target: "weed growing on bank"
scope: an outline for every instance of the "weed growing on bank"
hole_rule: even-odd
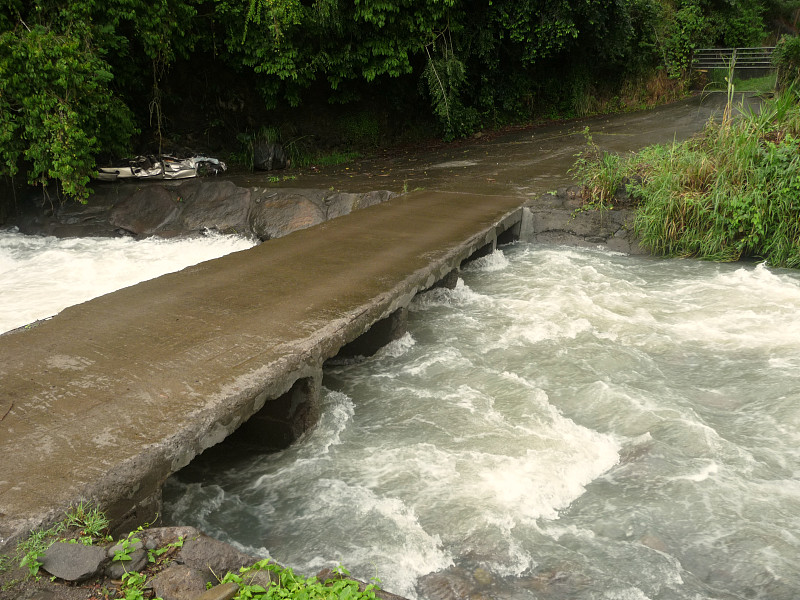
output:
[[[607,156],[576,169],[579,179],[589,192],[602,195],[613,194],[612,186],[622,177],[627,178],[629,190],[638,202],[635,230],[641,245],[658,255],[677,257],[692,257],[721,261],[733,261],[748,257],[759,258],[774,266],[800,267],[800,98],[797,91],[789,90],[771,100],[765,101],[759,111],[742,106],[737,118],[724,117],[722,122],[709,122],[701,134],[685,142],[651,146],[618,162]]]
[[[576,177],[584,187],[584,195],[586,199],[582,210],[598,210],[602,213],[612,208],[615,195],[618,189],[624,183],[628,166],[624,158],[617,154],[604,151],[597,146],[587,126],[584,130],[586,145],[584,151],[577,155],[575,164],[568,172]]]
[[[19,562],[19,566],[27,568],[30,576],[36,577],[42,564],[40,559],[55,541],[68,541],[85,545],[111,541],[111,538],[107,535],[109,522],[104,513],[95,507],[82,502],[71,507],[67,510],[63,519],[48,529],[33,531],[27,539],[21,542],[17,547],[15,557]]]

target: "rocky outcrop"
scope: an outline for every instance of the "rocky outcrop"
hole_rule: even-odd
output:
[[[140,236],[148,236],[164,229],[173,222],[180,212],[179,204],[169,190],[162,187],[157,187],[150,189],[141,189],[113,206],[108,216],[109,223],[117,230]]]
[[[394,196],[393,192],[383,191],[376,191],[360,194],[346,193],[312,189],[280,190],[265,189],[263,193],[257,194],[248,218],[248,229],[254,235],[262,240],[280,237],[296,230],[306,228],[349,213],[355,210],[383,202]]]
[[[160,236],[165,237],[196,235],[208,230],[252,236],[262,241],[279,237],[388,200],[397,194],[384,190],[360,193],[335,192],[328,190],[238,186],[231,181],[219,179],[191,179],[175,181],[144,181],[111,183],[97,187],[88,204],[68,203],[52,205],[40,197],[28,202],[21,215],[6,225],[18,227],[21,233],[70,237],[111,236],[129,235],[136,237]],[[633,203],[623,190],[618,193],[610,210],[593,210],[585,199],[581,187],[571,186],[543,195],[525,204],[526,218],[520,237],[523,241],[593,247],[602,245],[612,250],[633,254],[645,254],[632,235],[635,212]]]
[[[228,180],[191,179],[175,181],[143,181],[111,183],[97,186],[95,193],[86,205],[75,203],[53,204],[40,197],[31,200],[23,207],[22,214],[7,225],[18,227],[21,233],[72,237],[132,235],[136,237],[196,235],[206,230],[243,234],[264,240],[278,237],[389,199],[395,194],[387,191],[377,191],[359,194],[335,192],[329,190],[241,187]]]
[[[638,244],[633,234],[633,222],[636,214],[633,203],[623,190],[619,192],[611,208],[601,210],[591,207],[584,198],[582,188],[576,186],[559,188],[556,192],[545,194],[525,205],[529,221],[523,227],[525,241],[590,247],[605,246],[610,250],[633,254],[648,254]]]

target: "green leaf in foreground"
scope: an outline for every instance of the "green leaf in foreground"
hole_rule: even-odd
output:
[[[234,582],[241,588],[233,600],[262,600],[285,599],[308,600],[374,600],[377,587],[371,583],[362,587],[357,581],[344,577],[348,573],[342,569],[337,571],[341,576],[321,582],[315,577],[305,578],[296,574],[289,568],[284,568],[265,559],[249,567],[242,568],[239,573],[229,573],[222,579],[222,583]],[[255,575],[259,572],[271,573],[268,587],[255,582]],[[258,582],[265,582],[266,578],[261,577]]]

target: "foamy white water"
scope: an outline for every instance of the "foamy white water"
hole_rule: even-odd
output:
[[[56,314],[65,308],[125,287],[208,260],[251,247],[255,242],[244,237],[209,233],[201,237],[166,239],[149,238],[139,241],[128,238],[60,238],[24,235],[10,231],[1,231],[0,236],[0,332],[4,332]]]
[[[456,290],[434,290],[414,300],[408,335],[365,362],[327,370],[325,413],[318,428],[282,454],[210,458],[175,477],[167,487],[168,519],[188,523],[310,574],[340,562],[362,579],[378,576],[386,589],[409,597],[433,600],[473,597],[637,600],[762,599],[788,600],[800,597],[800,394],[800,274],[754,266],[632,258],[603,252],[518,245],[471,265]]]

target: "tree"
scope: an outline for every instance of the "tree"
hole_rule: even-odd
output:
[[[77,26],[59,34],[42,25],[26,26],[22,24],[13,30],[0,34],[0,154],[2,173],[14,176],[23,160],[29,167],[27,179],[30,184],[47,185],[50,179],[60,180],[64,194],[84,201],[88,195],[87,185],[95,166],[95,156],[101,149],[120,147],[134,130],[129,111],[113,94],[110,88],[112,77],[107,64],[97,54],[91,44],[91,37],[85,29]]]
[[[64,195],[85,201],[89,194],[88,186],[99,153],[124,154],[136,129],[126,96],[116,75],[137,59],[138,50],[153,64],[153,83],[157,90],[158,73],[173,57],[182,37],[178,31],[181,15],[193,14],[180,0],[164,0],[146,3],[140,0],[113,0],[101,3],[93,0],[29,3],[18,0],[7,0],[0,9],[0,175],[15,176],[21,168],[27,170],[27,182],[44,186],[51,180],[59,181]],[[129,75],[129,89],[141,88],[142,70]]]

